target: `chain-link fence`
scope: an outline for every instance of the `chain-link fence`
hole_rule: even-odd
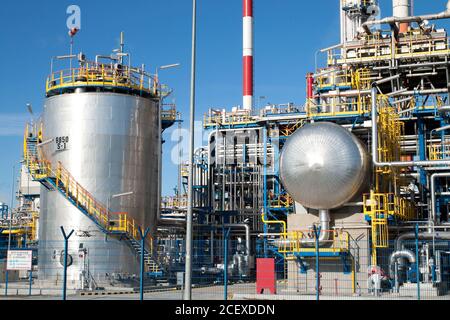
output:
[[[192,298],[196,300],[241,300],[245,299],[280,300],[424,300],[450,299],[450,242],[437,237],[424,240],[420,237],[406,237],[388,243],[387,247],[375,249],[368,239],[351,240],[347,250],[333,250],[325,244],[300,249],[295,252],[284,252],[263,238],[253,239],[249,248],[245,237],[228,236],[225,232],[215,239],[206,237],[202,241],[197,238],[193,241]],[[28,247],[12,242],[10,250],[32,251],[33,270],[6,270],[6,243],[2,243],[0,290],[0,298],[23,297],[37,298],[44,296],[62,299],[64,284],[64,266],[67,265],[67,282],[66,290],[68,299],[80,299],[92,296],[113,296],[117,298],[138,299],[142,280],[143,299],[182,299],[185,276],[185,239],[175,237],[155,243],[155,249],[152,255],[144,255],[142,270],[140,251],[125,240],[115,237],[91,240],[87,238],[79,239],[80,235],[75,234],[73,238],[69,238],[66,257],[64,240],[41,241],[38,247]]]

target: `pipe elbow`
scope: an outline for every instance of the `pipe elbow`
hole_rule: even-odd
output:
[[[408,250],[399,250],[401,251],[397,251],[391,254],[390,259],[391,270],[396,261],[401,258],[406,258],[410,264],[414,264],[416,262],[416,258],[414,253],[412,251]]]

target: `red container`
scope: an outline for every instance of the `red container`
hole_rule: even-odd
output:
[[[256,284],[257,290],[257,294],[263,294],[264,290],[269,290],[272,294],[276,294],[276,280],[275,263],[275,259],[271,258],[257,259],[257,279]]]

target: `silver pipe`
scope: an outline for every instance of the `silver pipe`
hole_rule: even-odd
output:
[[[374,82],[374,84],[378,86],[378,85],[383,84],[389,82],[393,80],[396,80],[400,78],[400,75],[398,74],[393,76],[392,76],[381,79]]]
[[[437,20],[450,18],[450,0],[447,4],[446,10],[440,13],[436,14],[431,14],[418,16],[398,17],[389,17],[382,19],[378,20],[374,20],[365,22],[362,26],[367,33],[371,34],[369,26],[373,25],[382,24],[388,24],[392,25],[398,23],[410,23],[415,22],[419,23],[428,20]]]
[[[416,77],[433,76],[435,76],[439,74],[436,72],[429,72],[427,73],[408,74],[405,76],[409,78]]]
[[[423,232],[419,233],[419,239],[428,240],[433,240],[437,238],[440,239],[446,240],[450,240],[450,232]],[[395,243],[395,251],[399,251],[404,249],[404,241],[408,239],[415,239],[415,231],[413,232],[408,232],[403,234],[398,237]]]
[[[118,59],[114,57],[110,56],[102,55],[96,55],[95,57],[95,61],[96,65],[98,64],[98,60],[101,59],[106,59],[114,61],[117,61]]]
[[[394,266],[398,259],[402,258],[406,258],[412,264],[416,262],[416,258],[414,253],[410,250],[400,250],[402,251],[397,251],[390,255],[390,274],[391,276],[396,274],[395,273]]]
[[[441,106],[443,107],[438,107],[438,112],[442,113],[449,112],[450,110],[450,106]]]
[[[330,232],[329,234],[330,226],[330,217],[329,210],[319,210],[319,217],[320,221],[321,231],[318,241],[319,241],[319,247],[323,247],[327,242],[330,238]],[[301,245],[306,247],[315,246],[316,240],[315,238],[310,238],[306,239],[301,239],[300,242]],[[274,245],[278,247],[284,246],[288,246],[294,241],[289,239],[284,240],[275,240]]]
[[[245,224],[224,224],[223,226],[227,228],[245,228],[246,246],[246,255],[249,256],[250,256],[251,247],[250,244],[250,229],[249,225]]]
[[[435,191],[436,185],[436,179],[439,178],[446,177],[450,177],[450,173],[435,173],[433,174],[432,174],[430,179],[431,181],[431,218],[433,222],[436,222],[436,189]]]

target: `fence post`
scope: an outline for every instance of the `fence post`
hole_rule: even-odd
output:
[[[6,268],[5,275],[5,296],[9,295],[8,294],[8,271]]]
[[[63,235],[65,243],[64,244],[64,263],[63,282],[63,300],[66,300],[67,282],[67,271],[68,265],[67,267],[68,251],[68,241],[69,239],[72,235],[74,231],[73,229],[67,236],[63,226],[61,226],[61,231]]]
[[[150,230],[148,227],[143,234],[141,227],[138,228],[138,229],[141,240],[141,249],[140,268],[140,301],[144,301],[144,270],[145,268],[144,263],[145,253],[144,255],[145,245],[145,240]]]
[[[228,298],[228,240],[230,229],[231,228],[226,228],[228,229],[224,229],[224,300],[226,301]]]
[[[320,299],[320,275],[319,256],[319,238],[321,231],[321,227],[317,228],[316,224],[313,227],[315,238],[315,243],[316,263],[316,300],[319,301]]]
[[[32,294],[32,269],[30,270],[29,279],[29,296],[33,295]]]
[[[417,299],[419,300],[421,299],[420,294],[420,279],[419,260],[419,226],[420,225],[416,224],[415,229],[415,237],[416,255],[416,272],[417,290]]]

